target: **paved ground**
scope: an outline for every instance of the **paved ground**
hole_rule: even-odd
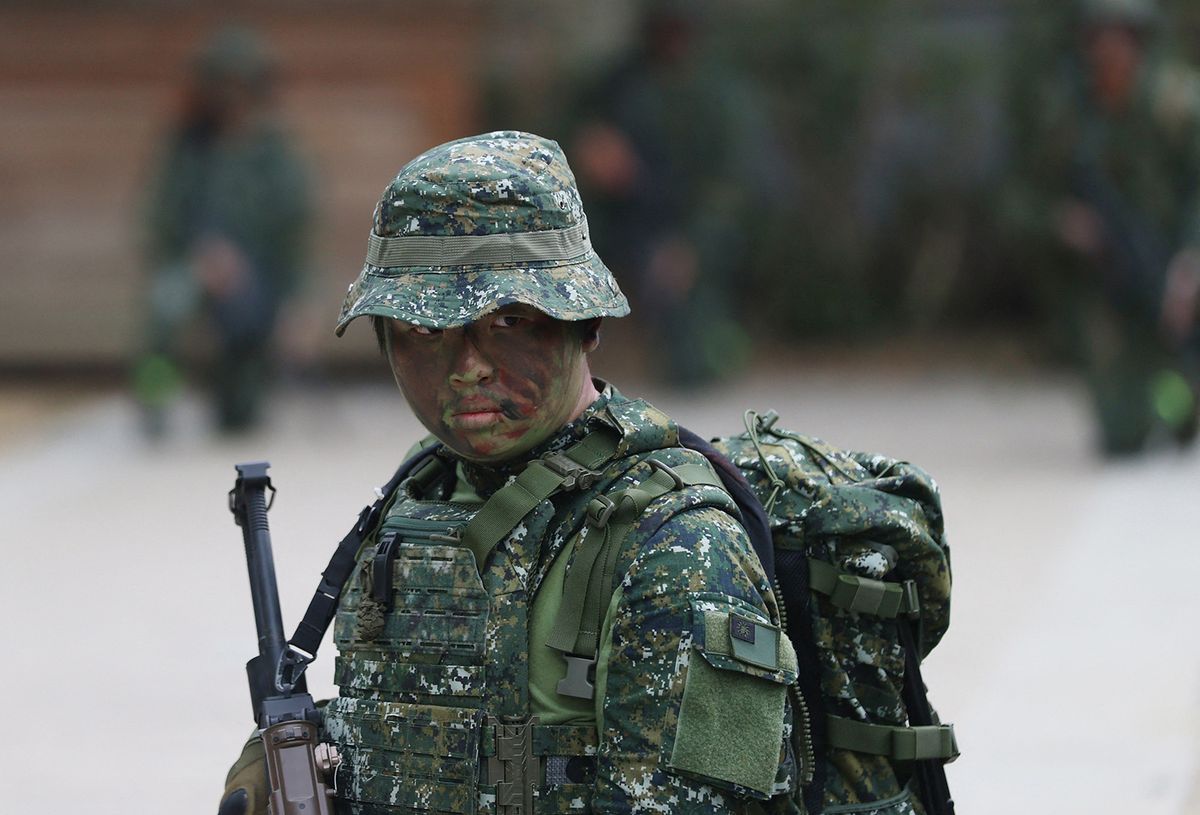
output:
[[[1135,462],[1101,466],[1088,452],[1087,417],[1069,384],[1036,378],[1002,379],[978,373],[909,373],[905,378],[797,372],[747,378],[749,398],[726,389],[690,399],[651,391],[646,394],[703,434],[736,430],[743,406],[775,407],[787,425],[844,444],[913,459],[938,476],[946,504],[956,576],[954,625],[925,670],[935,703],[958,728],[964,757],[948,771],[961,813],[1199,813],[1200,645],[1187,619],[1200,619],[1200,539],[1196,506],[1200,493],[1200,454],[1159,453]],[[213,813],[225,770],[252,726],[241,666],[256,648],[240,538],[225,504],[235,462],[267,457],[280,495],[271,514],[285,618],[294,623],[335,543],[418,430],[389,388],[293,397],[267,432],[237,442],[212,440],[194,403],[181,407],[175,436],[157,448],[140,441],[132,408],[119,397],[103,397],[66,409],[10,409],[14,424],[0,434],[0,539],[4,547],[0,695],[7,703],[8,736],[0,747],[0,773],[10,812]],[[315,693],[328,695],[331,657],[327,652],[312,670]]]

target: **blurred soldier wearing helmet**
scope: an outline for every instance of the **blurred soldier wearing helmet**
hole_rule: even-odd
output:
[[[282,304],[297,291],[309,221],[309,186],[301,163],[271,112],[274,64],[257,36],[245,28],[227,28],[217,32],[196,56],[182,114],[153,185],[147,209],[148,261],[152,274],[148,294],[148,338],[134,373],[136,393],[144,409],[148,434],[158,436],[165,430],[165,412],[178,383],[185,332],[196,321],[204,322],[213,349],[207,371],[218,427],[225,432],[250,429],[259,418],[264,389],[271,370],[272,339]]]
[[[1080,265],[1077,333],[1099,422],[1103,451],[1115,455],[1138,452],[1156,433],[1171,434],[1181,443],[1190,443],[1197,429],[1197,293],[1200,289],[1200,81],[1189,67],[1166,60],[1159,47],[1159,18],[1151,0],[1086,0],[1079,9],[1079,42],[1072,101],[1062,106],[1055,126],[1062,146],[1058,169],[1064,172],[1064,192],[1054,216],[1058,237]]]
[[[324,735],[342,751],[335,807],[338,812],[629,813],[795,812],[797,773],[789,732],[788,686],[796,680],[796,655],[780,629],[779,606],[732,504],[704,457],[679,445],[679,427],[660,411],[591,376],[587,355],[598,345],[601,320],[628,314],[627,301],[593,247],[573,175],[558,144],[525,132],[495,132],[437,146],[406,164],[376,206],[365,266],[347,294],[336,331],[367,315],[407,403],[431,434],[361,549],[334,621],[339,695],[324,707]],[[264,811],[262,748],[253,739],[229,775],[221,813]],[[753,664],[730,655],[730,633],[757,642]],[[605,569],[575,568],[590,560]]]

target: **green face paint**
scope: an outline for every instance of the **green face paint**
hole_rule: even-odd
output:
[[[537,446],[582,412],[595,397],[588,370],[584,343],[576,326],[552,318],[526,305],[512,305],[499,309],[460,329],[430,329],[391,320],[387,337],[388,356],[397,384],[420,422],[453,451],[471,462],[493,463],[511,459]]]

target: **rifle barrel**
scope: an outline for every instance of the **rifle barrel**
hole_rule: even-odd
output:
[[[266,461],[235,465],[239,475],[235,485],[232,505],[236,520],[242,528],[258,639],[259,659],[251,661],[247,669],[261,673],[260,677],[250,676],[251,693],[278,692],[275,683],[275,671],[286,643],[284,632],[267,515],[268,506],[266,492],[271,486],[267,471],[269,465]]]

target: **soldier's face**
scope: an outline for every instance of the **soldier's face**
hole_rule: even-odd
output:
[[[393,320],[388,322],[387,352],[397,384],[421,423],[440,440],[464,458],[482,463],[502,461],[524,453],[549,437],[581,412],[591,400],[582,401],[591,388],[586,356],[596,341],[584,338],[578,325],[553,319],[528,306],[512,304],[463,327],[451,329],[429,329]]]
[[[1108,24],[1096,26],[1088,32],[1085,41],[1086,54],[1094,90],[1105,103],[1120,104],[1126,102],[1133,92],[1143,58],[1143,47],[1137,32],[1125,25]]]

